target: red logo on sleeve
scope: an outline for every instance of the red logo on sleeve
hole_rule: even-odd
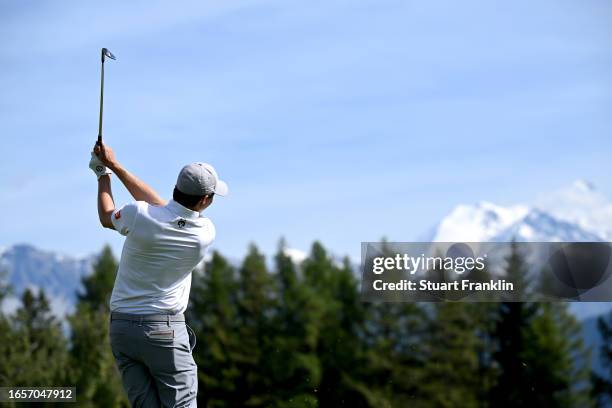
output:
[[[122,212],[118,211],[114,214],[114,218],[116,219],[120,219],[121,217],[121,213]]]

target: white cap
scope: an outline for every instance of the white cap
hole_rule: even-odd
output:
[[[217,195],[224,196],[228,195],[228,186],[224,181],[220,180],[215,170],[210,164],[198,162],[184,166],[180,172],[177,179],[176,188],[183,193],[189,195],[202,196],[213,193]]]

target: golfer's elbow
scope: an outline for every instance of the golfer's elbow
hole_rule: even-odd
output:
[[[99,215],[99,219],[100,223],[104,228],[113,229],[114,229],[114,227],[111,220],[112,214],[112,210],[111,212],[105,213],[100,213]]]
[[[112,229],[114,229],[114,226],[110,222],[101,219],[100,221],[101,225],[105,228]]]

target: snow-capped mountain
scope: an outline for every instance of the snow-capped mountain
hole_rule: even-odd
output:
[[[522,205],[507,207],[499,206],[489,202],[481,202],[474,205],[458,205],[445,217],[441,220],[424,241],[455,242],[453,241],[476,242],[486,242],[503,233],[503,231],[523,218],[529,213],[529,207]]]
[[[531,209],[526,215],[489,240],[499,242],[508,242],[515,238],[521,241],[546,242],[595,242],[603,240],[601,236],[586,230],[577,225],[555,217],[544,211],[537,209]]]
[[[520,204],[505,207],[487,202],[482,202],[471,205],[458,205],[427,234],[421,240],[425,242],[435,241],[442,242],[508,242],[514,239],[527,242],[579,242],[612,241],[612,203],[589,182],[579,180],[566,187],[536,197],[532,205]],[[570,309],[578,318],[583,319],[609,312],[612,303],[600,302],[598,303],[572,303]]]
[[[81,278],[90,273],[93,258],[89,257],[85,258],[72,257],[38,249],[30,245],[19,244],[3,249],[0,253],[0,271],[6,274],[6,278],[12,289],[12,295],[3,303],[3,311],[12,312],[19,304],[18,298],[26,288],[37,290],[43,287],[51,302],[51,308],[56,315],[61,316],[71,311],[76,301],[76,292],[81,289]]]
[[[520,204],[506,207],[487,202],[482,202],[472,205],[458,205],[445,217],[437,225],[426,237],[426,241],[453,242],[484,242],[488,241],[505,242],[515,239],[519,241],[545,242],[582,241],[606,241],[612,238],[612,204],[588,182],[578,181],[570,186],[547,194],[537,199],[533,205]]]

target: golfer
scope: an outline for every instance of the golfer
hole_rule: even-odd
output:
[[[213,222],[199,214],[212,204],[214,195],[227,195],[227,184],[219,179],[213,167],[206,163],[195,163],[184,166],[178,176],[172,200],[166,202],[150,187],[125,169],[117,160],[111,148],[102,143],[95,146],[91,156],[90,167],[98,177],[98,215],[103,227],[115,230],[126,237],[110,302],[111,315],[110,328],[111,348],[130,402],[133,407],[195,407],[198,386],[197,369],[192,353],[196,341],[194,332],[185,324],[184,313],[188,304],[192,271],[202,260],[208,247],[216,237]],[[117,209],[112,198],[110,175],[114,172],[136,201]]]

